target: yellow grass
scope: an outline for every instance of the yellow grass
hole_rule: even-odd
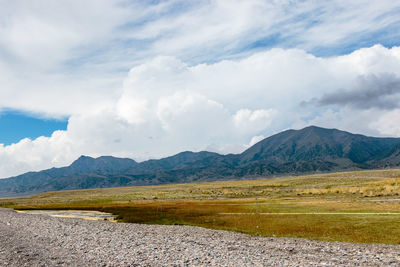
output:
[[[120,221],[141,223],[180,224],[196,225],[211,228],[237,231],[256,235],[300,237],[332,241],[369,242],[400,244],[400,215],[374,215],[370,214],[350,215],[343,214],[331,215],[306,214],[300,215],[263,215],[263,213],[385,213],[400,213],[400,170],[376,170],[278,178],[271,179],[233,181],[134,187],[66,191],[45,193],[27,198],[0,200],[0,206],[21,209],[77,209],[96,210],[114,213],[119,216]],[[222,213],[246,213],[228,215]]]

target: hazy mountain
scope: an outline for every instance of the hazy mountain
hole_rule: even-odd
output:
[[[222,155],[210,152],[182,152],[173,156],[157,160],[149,160],[138,164],[133,160],[106,156],[95,158],[82,156],[67,167],[50,169],[38,172],[31,172],[18,176],[0,180],[0,197],[32,194],[47,191],[138,185],[142,185],[235,179],[240,179],[248,177],[266,177],[278,175],[336,171],[343,170],[394,167],[400,165],[400,138],[377,138],[354,134],[334,129],[327,129],[311,126],[300,130],[288,130],[264,139],[240,154]]]

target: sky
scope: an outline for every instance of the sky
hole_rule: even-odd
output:
[[[311,125],[344,130],[367,135],[400,137],[400,2],[389,0],[372,1],[362,0],[343,1],[271,0],[228,1],[220,0],[181,1],[177,0],[155,1],[96,0],[78,1],[22,0],[14,1],[0,0],[0,179],[28,172],[68,165],[81,155],[94,156],[109,155],[132,158],[138,161],[169,156],[186,150],[197,151],[206,150],[221,153],[239,153],[264,138],[287,129],[299,129]]]

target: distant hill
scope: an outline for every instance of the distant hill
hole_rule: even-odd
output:
[[[259,142],[240,154],[222,155],[210,152],[182,152],[176,155],[158,160],[150,160],[139,163],[131,159],[106,156],[96,158],[81,156],[68,167],[54,168],[37,172],[29,172],[18,176],[0,180],[0,197],[27,195],[49,191],[126,186],[192,182],[263,177],[269,177],[279,175],[295,175],[309,173],[394,167],[400,166],[400,138],[383,138],[369,137],[338,130],[312,126],[299,130],[288,130],[269,137]]]

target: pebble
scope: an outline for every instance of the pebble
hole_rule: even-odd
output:
[[[9,209],[0,209],[0,266],[400,266],[400,246],[379,244],[362,244],[314,241],[296,238],[271,238],[250,236],[233,232],[213,230],[189,226],[143,225],[139,224],[115,223],[104,221],[88,221],[80,219],[60,218],[39,215],[19,214]]]

